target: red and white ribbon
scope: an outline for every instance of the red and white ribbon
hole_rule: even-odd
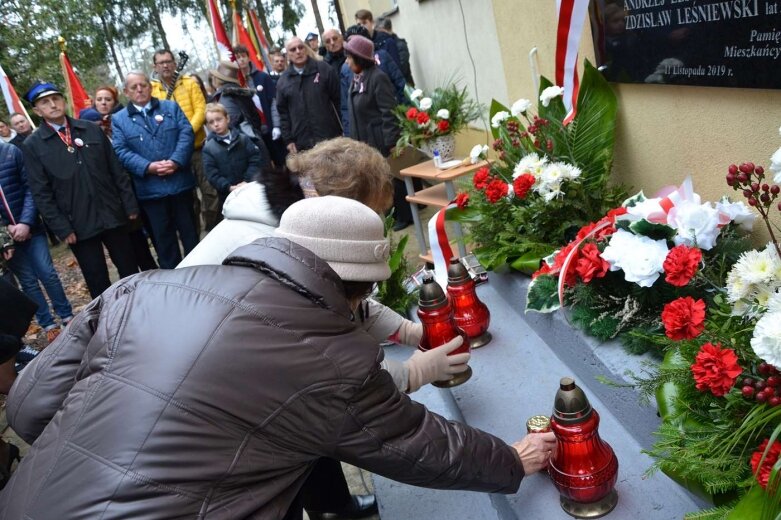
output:
[[[568,111],[567,115],[563,121],[565,125],[572,121],[576,114],[576,107],[579,88],[579,80],[577,70],[578,50],[588,8],[589,0],[556,0],[557,18],[558,22],[555,67],[556,84],[564,88],[563,101]]]
[[[435,279],[443,289],[447,286],[447,270],[450,260],[454,255],[448,239],[445,223],[446,212],[451,209],[458,206],[452,201],[450,204],[436,212],[431,218],[428,223],[428,227],[429,243],[431,248],[435,273]]]

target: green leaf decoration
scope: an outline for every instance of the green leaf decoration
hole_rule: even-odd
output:
[[[525,312],[532,311],[542,313],[552,313],[560,308],[557,290],[558,281],[555,277],[547,275],[541,275],[530,282],[527,292],[526,307]]]
[[[642,190],[630,198],[625,200],[622,206],[627,208],[632,207],[648,199],[647,198]]]
[[[726,520],[761,520],[759,515],[769,498],[768,494],[758,485],[752,487],[738,502],[733,510],[727,515]]]
[[[615,125],[617,109],[617,102],[615,94],[603,76],[587,59],[585,62],[583,79],[580,86],[578,101],[578,110],[575,118],[570,124],[574,126],[569,135],[572,146],[572,152],[575,163],[588,173],[584,181],[589,188],[603,186],[608,179],[612,165],[615,136]]]
[[[446,221],[450,221],[462,223],[473,223],[480,222],[483,218],[483,214],[478,208],[468,207],[462,209],[457,207],[451,209],[446,212],[445,219]]]
[[[650,222],[644,219],[631,222],[628,226],[630,231],[637,235],[645,236],[654,240],[670,240],[676,235],[676,230],[667,225]]]
[[[535,251],[523,255],[510,263],[510,267],[513,269],[530,275],[537,271],[540,267],[540,263],[542,260],[542,256]]]
[[[501,111],[505,111],[509,113],[510,109],[495,99],[492,99],[489,111],[489,124],[495,114]],[[491,132],[493,139],[497,139],[499,136],[499,128],[495,128],[491,125]]]

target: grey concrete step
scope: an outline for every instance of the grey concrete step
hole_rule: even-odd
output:
[[[550,414],[560,377],[573,375],[601,416],[600,434],[614,449],[619,459],[618,506],[606,518],[664,520],[681,519],[685,513],[697,510],[706,505],[660,472],[644,479],[643,474],[653,461],[640,451],[654,442],[651,434],[659,421],[653,407],[640,407],[633,389],[608,387],[595,380],[596,375],[620,380],[627,368],[638,371],[641,359],[625,354],[618,345],[598,344],[571,327],[562,313],[550,315],[523,314],[526,278],[517,275],[492,273],[489,283],[479,287],[479,295],[492,312],[491,331],[495,338],[489,345],[473,352],[471,364],[474,375],[467,383],[447,391],[428,386],[411,396],[437,413],[492,433],[510,443],[525,436],[525,420],[532,415]],[[382,520],[422,519],[445,520],[468,518],[511,520],[554,520],[571,518],[559,507],[559,494],[545,474],[537,474],[524,479],[518,492],[508,496],[466,492],[425,490],[375,477],[374,482]],[[412,352],[406,347],[388,347],[388,356],[406,358]]]

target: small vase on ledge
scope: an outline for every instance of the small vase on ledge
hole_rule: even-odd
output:
[[[432,158],[434,150],[438,150],[442,161],[445,162],[453,159],[455,152],[455,137],[452,133],[447,135],[441,136],[420,143],[420,149],[422,152]]]

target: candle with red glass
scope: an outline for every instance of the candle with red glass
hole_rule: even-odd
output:
[[[553,414],[551,418],[551,428],[557,438],[557,453],[551,459],[548,472],[560,494],[561,507],[569,514],[577,518],[596,518],[606,515],[616,506],[618,498],[614,488],[617,478],[618,462],[614,452],[610,445],[601,439],[598,433],[599,415],[591,406],[584,392],[577,386],[572,378],[565,377],[560,380],[560,388],[556,395]]]
[[[423,326],[423,333],[418,348],[423,351],[439,347],[460,335],[463,339],[463,345],[448,355],[471,352],[469,340],[465,333],[456,326],[453,317],[453,311],[448,299],[441,287],[431,276],[427,276],[423,281],[420,291],[418,315]],[[467,381],[472,375],[472,369],[468,366],[466,371],[455,375],[451,380],[431,383],[436,386],[446,388],[457,386]]]
[[[487,331],[490,321],[490,313],[487,307],[477,296],[474,282],[465,267],[458,258],[451,258],[448,268],[448,282],[447,291],[453,311],[456,325],[465,332],[470,341],[470,346],[474,349],[479,348],[489,343],[492,338],[491,334]]]

